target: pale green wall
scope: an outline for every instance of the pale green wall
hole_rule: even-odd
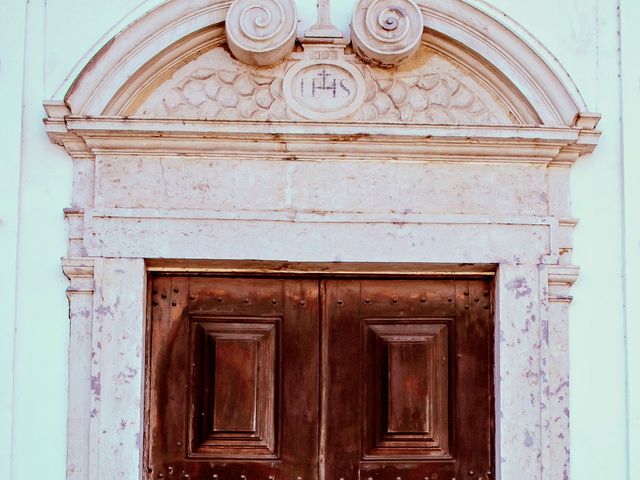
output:
[[[0,25],[0,102],[3,120],[0,130],[0,144],[3,150],[2,155],[0,182],[0,273],[0,303],[2,310],[0,317],[0,478],[10,478],[11,460],[11,453],[14,334],[16,304],[15,299],[16,253],[18,238],[18,206],[20,175],[21,137],[21,111],[25,5],[23,1],[10,2],[4,0],[0,2],[0,19],[14,18],[13,23]]]
[[[60,257],[65,254],[66,238],[62,209],[69,205],[71,184],[71,160],[58,148],[50,144],[42,126],[42,100],[46,95],[44,85],[45,45],[44,36],[46,21],[44,1],[24,1],[9,0],[2,3],[0,36],[9,35],[1,40],[0,69],[14,72],[10,84],[0,83],[2,122],[1,132],[13,132],[7,143],[2,142],[2,181],[10,180],[10,185],[1,191],[0,245],[3,262],[17,257],[17,262],[2,269],[3,294],[9,292],[7,302],[2,296],[2,360],[3,406],[1,410],[3,443],[0,458],[5,459],[0,465],[0,478],[27,480],[47,478],[63,479],[65,470],[66,407],[68,330],[68,318],[65,294],[66,283],[60,268]],[[13,375],[4,376],[5,363],[5,354],[13,354]],[[11,438],[10,451],[4,444],[5,435]],[[5,378],[8,382],[6,397],[4,391]],[[5,418],[11,423],[5,429]],[[5,178],[5,165],[9,167]]]
[[[629,480],[640,479],[640,187],[640,121],[638,114],[640,107],[640,57],[639,53],[640,41],[640,3],[636,0],[621,0],[621,39],[622,63],[621,67],[622,79],[623,132],[624,144],[623,150],[625,221],[624,251],[626,267],[625,271],[626,287],[625,291],[627,350],[627,395],[629,471]]]
[[[0,98],[2,109],[0,140],[3,150],[0,184],[0,255],[2,318],[0,333],[0,478],[15,480],[45,479],[62,480],[65,476],[68,323],[65,291],[66,283],[60,268],[60,258],[65,252],[65,232],[62,209],[70,204],[71,160],[60,148],[50,145],[42,127],[42,100],[56,96],[56,90],[93,44],[102,44],[113,25],[126,23],[161,2],[122,0],[32,0],[0,0]],[[629,451],[640,452],[640,260],[639,199],[640,125],[635,114],[640,106],[640,76],[637,50],[640,43],[640,9],[638,0],[622,0],[622,68],[619,63],[617,0],[492,0],[492,4],[505,11],[531,33],[558,58],[579,87],[590,110],[602,113],[604,134],[594,155],[580,160],[572,172],[573,213],[581,219],[575,237],[575,262],[584,269],[573,291],[575,299],[571,309],[571,363],[572,478],[578,480],[640,479],[640,455],[627,455]],[[346,30],[353,3],[334,0],[333,17],[339,27]],[[303,27],[313,21],[314,0],[298,0]],[[624,112],[626,145],[621,145],[620,117]],[[621,67],[624,74],[624,99],[618,76]],[[16,249],[20,255],[19,263],[14,261]]]

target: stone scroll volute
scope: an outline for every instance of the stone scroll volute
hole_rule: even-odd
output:
[[[291,0],[236,0],[231,4],[226,17],[226,31],[229,48],[236,58],[247,64],[257,66],[264,66],[276,64],[285,58],[294,48],[298,18],[297,17],[295,2]]]
[[[385,67],[396,66],[405,62],[415,54],[420,44],[423,32],[423,19],[419,7],[411,0],[359,0],[354,10],[352,19],[351,32],[353,48],[362,59],[375,65]]]

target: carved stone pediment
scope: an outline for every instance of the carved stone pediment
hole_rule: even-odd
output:
[[[374,67],[362,61],[343,46],[329,45],[305,45],[305,51],[293,53],[286,61],[271,67],[253,67],[234,59],[223,45],[213,49],[173,72],[172,76],[147,96],[138,109],[126,114],[140,117],[221,120],[282,120],[353,121],[426,124],[507,125],[520,123],[504,100],[484,86],[482,80],[464,66],[423,43],[413,61],[392,69]]]
[[[342,33],[330,23],[329,0],[318,1],[318,22],[309,29],[301,40],[302,51],[294,51],[297,16],[293,0],[236,0],[231,3],[225,19],[226,45],[233,58],[220,46],[175,72],[137,111],[128,113],[137,116],[223,120],[287,120],[393,122],[429,124],[513,124],[506,105],[502,105],[463,67],[432,52],[425,46],[420,57],[415,58],[425,34],[421,10],[413,0],[359,0],[355,6],[351,24],[352,43],[348,49]]]

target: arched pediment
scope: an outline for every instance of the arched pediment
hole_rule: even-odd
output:
[[[575,116],[586,109],[577,91],[555,60],[515,25],[508,25],[483,3],[467,0],[422,0],[418,3],[423,16],[425,28],[422,45],[417,56],[406,65],[391,69],[375,68],[354,57],[346,59],[362,71],[366,83],[363,106],[341,120],[433,124],[459,124],[571,126]],[[93,57],[66,93],[65,102],[73,115],[154,117],[240,120],[255,114],[255,118],[296,120],[304,118],[282,105],[284,98],[278,82],[292,63],[290,58],[270,68],[249,67],[232,58],[225,48],[225,17],[231,2],[227,0],[172,0],[158,7],[120,32]],[[214,90],[230,93],[223,102]],[[242,101],[255,93],[252,101]]]

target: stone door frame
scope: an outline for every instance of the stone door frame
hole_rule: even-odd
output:
[[[122,114],[160,73],[192,52],[221,41],[229,0],[172,0],[133,23],[96,54],[64,92],[66,96],[45,103],[47,131],[52,141],[64,147],[74,160],[73,206],[66,210],[70,250],[61,263],[69,285],[71,334],[69,356],[68,479],[142,478],[144,407],[144,319],[147,314],[147,276],[150,271],[190,272],[289,269],[375,269],[379,272],[462,275],[472,272],[495,276],[497,479],[555,480],[569,476],[568,323],[569,290],[580,269],[571,263],[573,219],[569,207],[569,168],[581,155],[591,153],[598,140],[598,115],[590,114],[558,64],[512,22],[476,0],[425,0],[418,2],[430,39],[454,56],[468,49],[465,59],[505,99],[522,106],[520,118],[536,119],[535,124],[493,125],[413,125],[347,121],[331,123],[290,120],[280,122],[240,121],[215,122],[181,118],[132,118]],[[546,177],[545,212],[524,214],[486,213],[343,212],[173,209],[132,207],[95,203],[106,163],[125,159],[156,162],[223,160],[231,157],[272,162],[375,161],[391,166],[437,158],[438,165],[448,165],[465,175],[465,168],[504,165],[544,168]]]

